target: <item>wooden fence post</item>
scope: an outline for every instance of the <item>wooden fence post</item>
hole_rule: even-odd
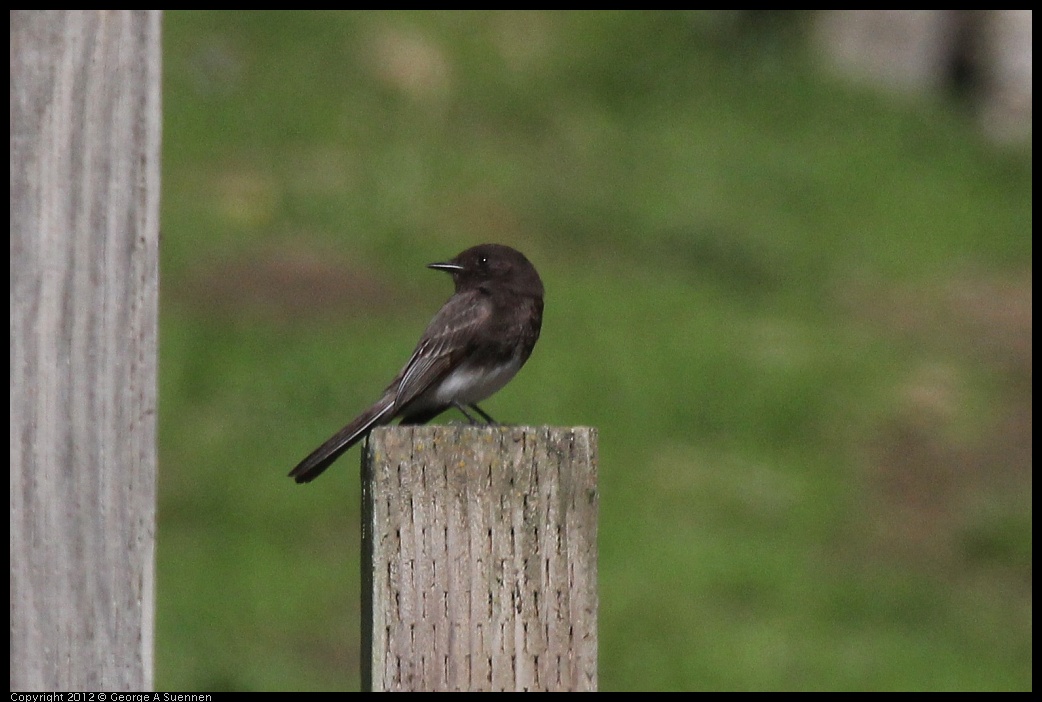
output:
[[[10,686],[13,691],[138,691],[151,689],[153,669],[156,375],[160,111],[160,13],[156,11],[11,11],[10,158],[11,197],[10,300],[11,391]]]
[[[363,456],[363,596],[363,690],[597,690],[597,458],[596,429],[587,428],[444,426],[383,428],[373,432]]]

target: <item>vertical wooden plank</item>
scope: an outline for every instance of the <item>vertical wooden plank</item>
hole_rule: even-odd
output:
[[[373,432],[363,458],[365,506],[364,545],[363,577],[368,587],[362,619],[371,623],[363,644],[363,676],[372,690],[595,690],[597,682],[596,431],[589,428],[475,427],[437,426],[384,428]]]
[[[156,11],[12,11],[11,16],[11,426],[11,576],[11,690],[146,690],[152,687],[154,576],[156,356],[157,323],[160,108],[160,13]]]

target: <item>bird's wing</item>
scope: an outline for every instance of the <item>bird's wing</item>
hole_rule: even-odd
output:
[[[459,364],[466,354],[468,346],[467,340],[473,337],[475,329],[485,323],[491,315],[491,303],[477,290],[457,294],[450,298],[432,320],[425,331],[412,355],[401,372],[394,403],[395,409],[400,409],[422,394]]]

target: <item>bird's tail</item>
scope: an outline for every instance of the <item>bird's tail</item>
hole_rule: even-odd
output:
[[[394,395],[384,397],[325,442],[298,464],[289,474],[298,483],[306,483],[312,481],[328,468],[337,458],[365,437],[373,427],[390,422],[394,416]]]

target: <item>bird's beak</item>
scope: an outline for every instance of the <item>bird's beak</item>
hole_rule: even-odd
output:
[[[449,262],[442,263],[432,263],[427,265],[427,268],[449,272],[454,272],[463,271],[464,267],[458,264]]]

